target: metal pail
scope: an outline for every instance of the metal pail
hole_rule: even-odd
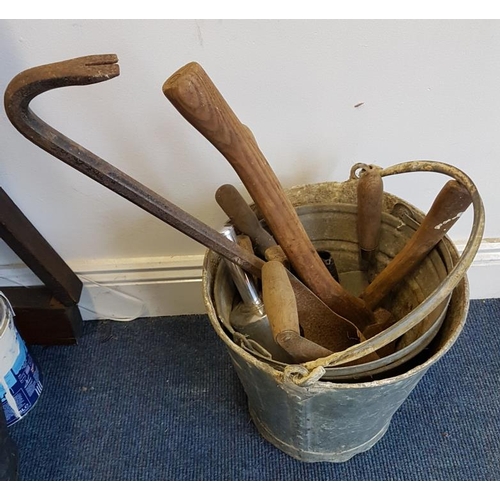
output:
[[[468,311],[468,287],[466,273],[479,246],[484,228],[484,212],[481,200],[472,181],[456,167],[435,162],[411,162],[384,169],[383,176],[415,171],[440,172],[455,178],[467,186],[473,199],[474,219],[470,238],[461,256],[449,239],[445,238],[433,255],[428,257],[421,268],[408,278],[397,298],[410,305],[406,312],[402,306],[396,324],[369,340],[328,357],[297,365],[283,365],[255,355],[234,341],[234,333],[219,310],[229,303],[232,291],[230,280],[225,278],[223,261],[211,250],[205,256],[203,279],[203,294],[209,318],[218,335],[226,345],[235,369],[247,395],[250,414],[261,435],[281,450],[299,460],[311,462],[324,461],[341,462],[369,449],[384,435],[394,414],[429,368],[447,352],[461,332]],[[307,232],[322,234],[321,238],[313,238],[318,246],[329,245],[338,251],[338,238],[330,238],[321,227],[324,213],[350,214],[355,197],[355,182],[351,180],[344,183],[324,183],[288,189],[287,194],[305,223]],[[338,365],[363,356],[368,344],[378,349],[393,341],[402,342],[410,355],[384,363],[380,366],[367,368],[367,364],[348,367]],[[393,195],[384,194],[384,217],[390,222],[391,217],[405,217],[408,213],[418,221],[423,215],[419,210]],[[388,242],[397,233],[386,228],[379,265],[382,269],[402,242],[392,246]],[[342,259],[339,272],[349,272],[352,250],[342,245],[345,255]],[[423,347],[417,343],[422,337],[426,339]],[[356,373],[359,367],[364,366],[364,374]]]

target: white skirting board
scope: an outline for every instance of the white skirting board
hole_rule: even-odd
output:
[[[473,263],[467,273],[470,286],[470,299],[500,298],[500,238],[488,238],[483,240],[476,255]],[[465,246],[463,243],[455,243],[459,251],[462,251]]]
[[[84,287],[79,305],[84,320],[105,319],[128,321],[140,317],[167,316],[205,313],[202,294],[201,280],[204,254],[184,256],[124,259],[115,259],[80,261],[69,261],[68,265],[82,280]],[[30,286],[42,284],[28,268],[22,265],[0,267],[0,286]]]
[[[75,271],[82,280],[84,285],[80,306],[84,320],[107,319],[126,321],[141,317],[205,314],[201,286],[203,255],[188,255],[171,257],[97,260],[68,262],[69,266]],[[500,298],[500,239],[484,239],[474,261],[468,272],[471,299]],[[40,283],[27,267],[20,265],[4,266],[0,268],[0,286],[32,286]],[[457,247],[460,251],[464,245],[457,241]]]

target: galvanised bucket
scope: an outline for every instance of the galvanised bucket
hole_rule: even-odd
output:
[[[394,325],[369,340],[327,357],[298,365],[284,365],[251,350],[227,321],[235,292],[222,259],[211,250],[205,256],[203,279],[203,294],[210,321],[227,348],[236,371],[247,395],[250,415],[262,436],[284,452],[299,460],[311,462],[323,461],[342,462],[370,448],[384,435],[394,414],[429,368],[447,352],[456,340],[466,319],[469,299],[466,272],[478,249],[484,229],[484,212],[481,199],[473,183],[464,173],[452,166],[436,162],[409,162],[382,170],[382,176],[419,171],[440,172],[456,179],[468,188],[473,200],[474,217],[471,235],[461,256],[447,237],[432,251],[419,268],[399,286],[397,292],[383,304],[398,318]],[[288,190],[287,194],[297,210],[305,229],[318,249],[326,249],[334,255],[340,278],[357,270],[357,245],[355,225],[356,179],[351,179],[343,183],[325,183],[301,186]],[[379,271],[401,249],[425,214],[392,194],[384,193],[384,217],[378,261]],[[368,343],[377,349],[395,341],[398,347],[394,354],[373,362],[343,367],[346,362],[362,357]]]

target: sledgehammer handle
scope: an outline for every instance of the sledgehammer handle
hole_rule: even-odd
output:
[[[417,230],[405,246],[363,292],[362,297],[370,308],[374,308],[382,301],[391,289],[407,276],[419,264],[455,223],[472,202],[469,192],[463,185],[454,180],[450,180],[444,186],[437,196],[430,209]]]
[[[273,235],[287,256],[290,263],[305,284],[336,313],[348,319],[362,329],[368,324],[373,322],[373,316],[362,301],[345,291],[331,276],[318,255],[287,196],[248,128],[242,124],[198,62],[192,62],[181,68],[164,82],[163,93],[183,116],[190,123],[218,149],[234,168],[265,219]]]

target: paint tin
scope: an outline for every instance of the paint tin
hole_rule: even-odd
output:
[[[14,312],[6,297],[0,291],[0,400],[8,426],[13,424],[25,416],[34,406],[38,400],[42,390],[42,377],[41,372],[28,350],[14,324]]]

